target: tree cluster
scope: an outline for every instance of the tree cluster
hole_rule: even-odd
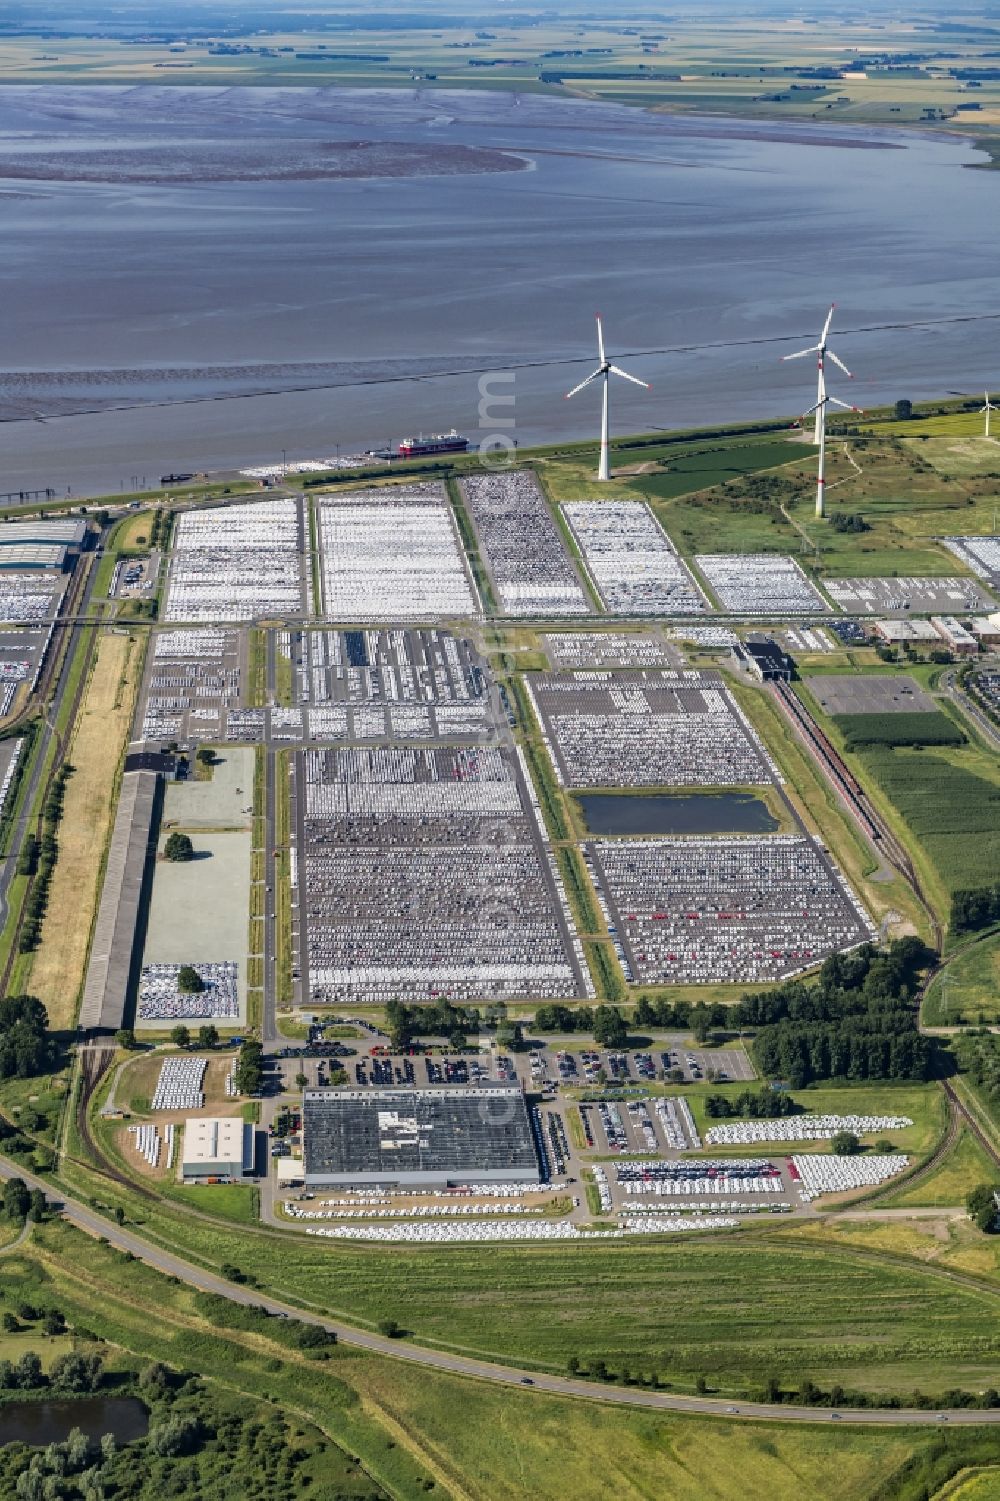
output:
[[[860,513],[848,513],[840,512],[833,515],[831,519],[833,530],[839,533],[847,533],[858,534],[866,532],[871,529]]]
[[[33,1077],[49,1070],[55,1062],[55,1046],[48,1032],[48,1018],[44,1005],[35,997],[24,994],[0,999],[0,1079]]]
[[[441,998],[435,1004],[428,1006],[408,1006],[396,999],[390,1000],[386,1008],[386,1023],[393,1051],[400,1052],[407,1050],[420,1033],[447,1037],[454,1048],[466,1047],[468,1034],[477,1032],[480,1024],[480,1013],[474,1008],[464,1008],[456,1006],[446,998]]]
[[[43,806],[43,820],[41,837],[37,842],[37,854],[32,882],[27,895],[18,941],[19,952],[25,953],[33,951],[38,945],[52,877],[58,855],[57,830],[62,816],[65,785],[74,768],[65,762],[53,779]]]
[[[707,1095],[705,1102],[706,1114],[715,1119],[732,1117],[754,1119],[773,1119],[799,1113],[802,1109],[787,1092],[766,1086],[758,1090],[746,1090],[733,1097],[717,1094]]]
[[[754,1057],[762,1076],[786,1079],[794,1088],[827,1079],[929,1079],[934,1067],[934,1044],[918,1031],[915,999],[921,970],[930,962],[931,954],[918,938],[905,938],[894,943],[883,953],[869,943],[851,953],[829,956],[815,983],[790,982],[772,990],[744,995],[736,1008],[739,1022],[759,1029],[753,1043]]]
[[[186,834],[174,830],[167,837],[164,847],[164,858],[174,863],[188,862],[194,858],[194,849],[190,837]]]
[[[972,1220],[983,1233],[996,1233],[1000,1227],[1000,1210],[998,1210],[996,1196],[1000,1189],[1000,1185],[992,1184],[980,1184],[967,1195],[966,1205]]]
[[[952,894],[950,917],[950,926],[954,932],[978,930],[1000,921],[1000,884],[989,887],[959,890]]]
[[[0,1360],[0,1390],[37,1390],[46,1388],[58,1393],[80,1395],[93,1393],[100,1389],[103,1378],[103,1363],[100,1353],[83,1354],[70,1351],[54,1360],[48,1375],[43,1371],[41,1359],[34,1351],[24,1351],[16,1362]]]
[[[241,1046],[234,1069],[234,1082],[239,1093],[252,1096],[261,1094],[263,1089],[263,1049],[259,1041],[247,1040]]]

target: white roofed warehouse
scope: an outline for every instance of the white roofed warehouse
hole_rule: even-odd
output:
[[[187,1182],[212,1178],[239,1180],[252,1174],[254,1167],[254,1127],[238,1118],[189,1118],[184,1126],[182,1160],[182,1178]]]

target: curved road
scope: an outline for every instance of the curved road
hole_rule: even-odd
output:
[[[804,1406],[725,1401],[721,1399],[624,1388],[523,1369],[425,1347],[371,1333],[315,1315],[222,1278],[148,1242],[68,1197],[55,1197],[46,1183],[0,1156],[0,1178],[20,1177],[32,1188],[41,1188],[67,1219],[78,1228],[132,1254],[160,1272],[175,1277],[203,1291],[221,1295],[237,1303],[263,1308],[273,1315],[291,1317],[330,1330],[342,1344],[460,1376],[512,1386],[524,1386],[560,1396],[597,1400],[617,1405],[725,1418],[814,1424],[833,1420],[831,1410]],[[840,1416],[853,1423],[881,1426],[1000,1425],[1000,1409],[931,1411],[899,1409],[846,1409]]]

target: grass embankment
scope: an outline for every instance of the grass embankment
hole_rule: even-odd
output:
[[[287,650],[282,645],[279,639],[275,639],[275,678],[274,695],[276,704],[283,707],[292,707],[294,698],[293,670],[290,643]]]
[[[113,822],[114,798],[124,747],[128,740],[142,668],[144,638],[108,633],[101,636],[94,665],[67,756],[75,771],[67,783],[58,838],[58,857],[52,877],[40,941],[24,980],[46,1006],[53,1029],[62,1030],[72,1026],[84,977],[92,923],[97,904],[106,848]]]
[[[264,707],[267,701],[267,681],[266,666],[267,634],[262,628],[252,627],[248,634],[247,705],[254,707]]]
[[[445,485],[457,524],[462,543],[484,611],[489,614],[496,612],[498,608],[492,582],[480,549],[477,535],[466,505],[459,482],[451,477]]]

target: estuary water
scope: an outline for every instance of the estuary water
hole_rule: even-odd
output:
[[[81,494],[112,490],[171,471],[213,469],[382,445],[414,431],[458,427],[475,442],[506,431],[523,443],[590,436],[598,424],[598,397],[562,398],[593,361],[593,312],[602,310],[612,354],[653,385],[651,393],[618,383],[611,417],[618,432],[800,412],[813,402],[811,361],[782,365],[778,356],[814,340],[829,302],[838,302],[835,349],[857,374],[831,386],[857,404],[981,389],[1000,380],[995,249],[1000,229],[1000,174],[964,169],[983,159],[968,142],[929,134],[657,116],[610,105],[481,91],[0,87],[0,289],[5,307],[0,352],[0,490],[47,484]],[[514,402],[482,414],[479,372],[513,375],[493,389]]]

